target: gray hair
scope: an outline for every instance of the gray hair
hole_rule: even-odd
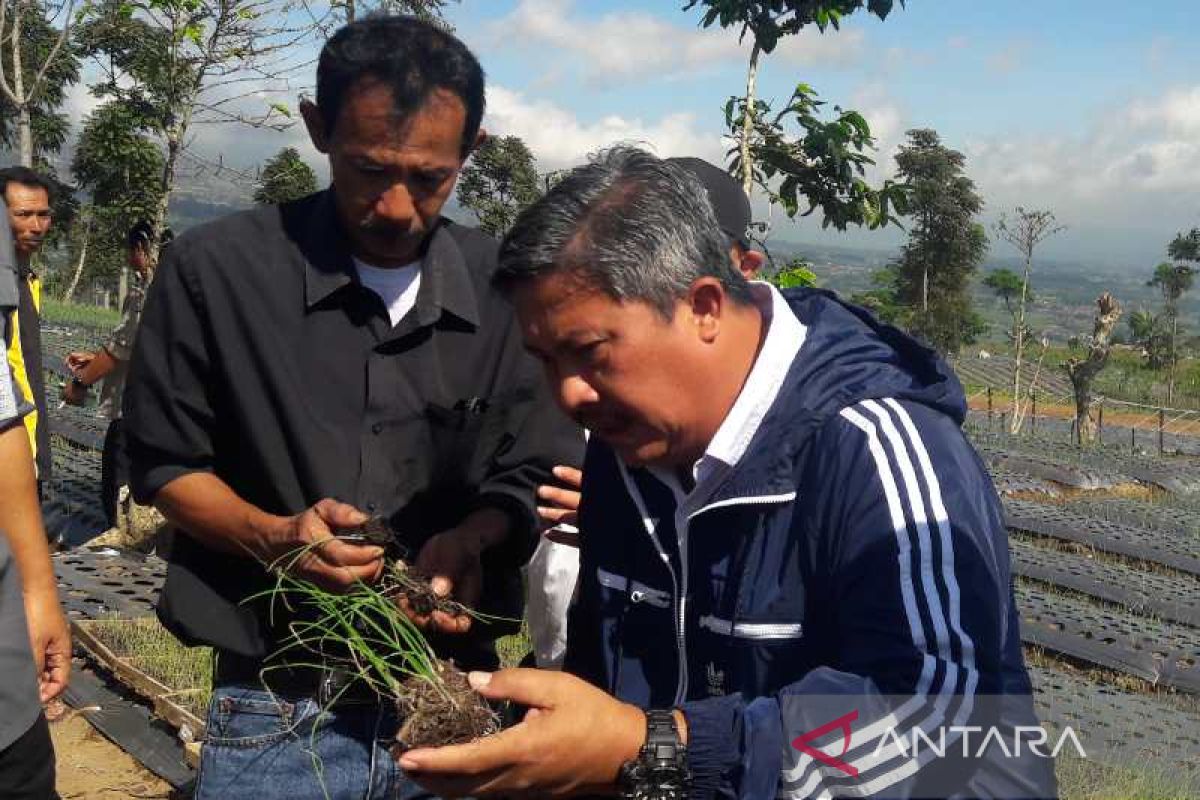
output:
[[[737,303],[751,303],[750,285],[730,261],[728,239],[717,222],[704,186],[688,170],[631,146],[618,146],[599,153],[565,177],[521,214],[501,245],[494,285],[506,295],[527,282],[557,272],[567,272],[616,300],[647,302],[668,319],[694,282],[701,277],[715,277]]]

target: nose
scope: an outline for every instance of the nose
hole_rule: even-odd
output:
[[[598,395],[588,382],[578,375],[568,375],[560,378],[558,382],[558,401],[560,405],[568,415],[575,419],[587,405],[597,403]]]
[[[411,223],[415,213],[415,209],[411,192],[403,182],[398,182],[389,187],[376,201],[374,209],[376,216],[391,223],[406,226]]]

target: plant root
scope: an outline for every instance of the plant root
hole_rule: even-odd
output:
[[[417,676],[408,678],[399,688],[396,706],[402,720],[401,726],[395,737],[394,749],[397,753],[420,747],[433,747],[465,743],[496,732],[500,729],[500,719],[483,698],[469,687],[466,675],[450,662],[439,661],[437,666],[440,683]]]

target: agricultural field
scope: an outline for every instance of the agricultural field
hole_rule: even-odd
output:
[[[1200,794],[1200,438],[1178,430],[1166,431],[1164,455],[1158,453],[1156,432],[1114,422],[1104,445],[1084,450],[1072,444],[1065,417],[1040,416],[1030,432],[1010,436],[994,414],[976,407],[966,427],[994,478],[1005,509],[1018,609],[1040,717],[1053,731],[1073,730],[1087,752],[1086,760],[1067,753],[1058,762],[1063,797],[1079,800],[1192,797]],[[164,563],[157,557],[77,547],[103,530],[96,500],[103,426],[91,410],[61,409],[51,416],[57,470],[45,507],[48,526],[70,546],[56,557],[60,586],[70,617],[98,643],[82,654],[97,673],[117,678],[121,693],[138,695],[143,711],[129,716],[166,739],[149,745],[146,730],[129,740],[131,752],[169,781],[185,786],[189,769],[180,748],[174,766],[163,764],[166,747],[203,739],[186,715],[202,720],[209,655],[181,647],[153,621],[152,604],[163,577]],[[97,342],[98,328],[54,323],[46,331],[47,349],[58,354]],[[1004,364],[960,363],[964,384],[984,386]],[[516,661],[528,645],[519,635],[503,642],[506,661]],[[132,723],[111,726],[109,736],[124,743]],[[63,379],[51,355],[46,364],[50,381]],[[1064,388],[1047,379],[1047,393]]]

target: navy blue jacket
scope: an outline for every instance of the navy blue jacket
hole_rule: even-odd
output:
[[[608,447],[593,438],[586,457],[580,525],[583,538],[579,596],[571,613],[566,669],[640,708],[680,707],[688,718],[693,797],[943,796],[1052,797],[1055,793],[1052,760],[1008,757],[953,728],[999,726],[1011,751],[1014,726],[1036,726],[1013,601],[1005,530],[998,500],[986,470],[960,429],[966,405],[959,381],[935,352],[822,290],[789,290],[783,294],[808,333],[777,396],[745,454],[705,504],[686,518],[675,512],[670,489],[643,470],[625,468]],[[938,758],[933,747],[941,736],[952,756]]]

